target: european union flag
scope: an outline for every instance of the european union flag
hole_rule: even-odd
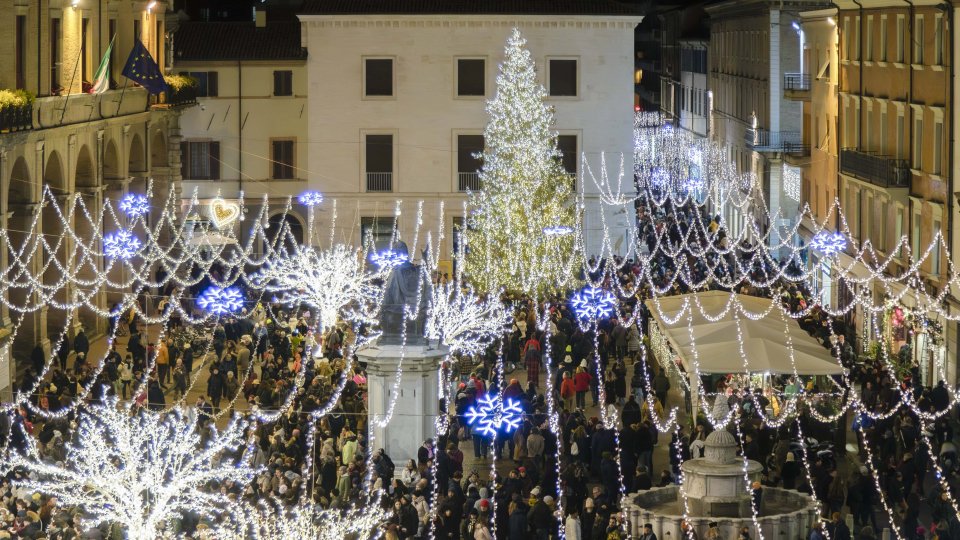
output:
[[[139,84],[152,94],[159,94],[166,91],[167,87],[162,72],[150,53],[140,40],[136,38],[134,47],[131,52],[123,69],[122,74],[129,79]]]

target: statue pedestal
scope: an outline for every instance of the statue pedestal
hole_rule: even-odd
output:
[[[435,421],[439,413],[439,393],[438,388],[440,364],[449,352],[447,348],[419,344],[403,346],[392,344],[379,344],[356,352],[359,360],[367,364],[368,404],[368,420],[373,425],[387,414],[391,402],[395,397],[396,403],[393,416],[385,427],[374,427],[373,432],[374,439],[372,447],[374,451],[383,448],[401,471],[408,458],[416,460],[418,449],[427,438],[435,437]],[[400,384],[394,389],[398,369],[402,369]]]

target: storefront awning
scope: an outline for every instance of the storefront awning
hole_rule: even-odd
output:
[[[702,374],[744,372],[744,361],[750,373],[793,374],[795,364],[798,375],[829,375],[842,373],[843,369],[829,351],[800,327],[797,321],[783,315],[779,307],[771,305],[772,299],[730,293],[723,291],[707,291],[684,295],[660,297],[658,301],[650,300],[646,303],[659,330],[679,356],[687,373],[694,372],[694,361]],[[734,297],[747,313],[757,314],[769,311],[767,315],[757,320],[750,319],[741,312],[739,316],[739,335],[733,309],[726,309],[734,303]],[[715,320],[724,310],[728,311],[721,319]],[[665,320],[675,320],[679,315],[679,320],[670,325]],[[742,350],[738,342],[738,335],[743,339]],[[692,308],[692,322],[689,314]]]

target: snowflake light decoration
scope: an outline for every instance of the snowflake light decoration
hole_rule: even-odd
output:
[[[441,344],[450,348],[452,354],[468,355],[480,353],[498,336],[502,334],[510,318],[509,312],[496,295],[491,295],[487,300],[483,300],[474,294],[473,289],[462,289],[457,281],[443,285],[439,285],[433,288],[426,324],[425,336],[429,339],[437,339]]]
[[[543,228],[543,233],[548,236],[565,236],[573,233],[573,228],[568,226],[562,225],[554,225]]]
[[[814,236],[810,242],[810,246],[814,249],[822,252],[827,256],[831,256],[843,250],[846,246],[847,242],[845,236],[841,233],[837,232],[833,233],[826,231],[821,231]]]
[[[123,197],[118,205],[119,209],[129,216],[134,218],[146,214],[149,210],[149,200],[145,195],[132,193]]]
[[[197,300],[197,304],[200,308],[217,315],[221,315],[238,311],[243,307],[244,301],[242,292],[236,287],[232,287],[220,288],[212,285],[202,292]]]
[[[665,189],[671,180],[671,174],[666,170],[662,168],[657,168],[652,171],[651,176],[651,184],[654,189]]]
[[[140,240],[128,231],[124,230],[111,234],[105,235],[103,239],[104,253],[107,257],[115,259],[128,259],[135,255],[142,245]]]
[[[504,402],[499,394],[488,394],[478,399],[478,405],[469,407],[466,415],[468,424],[472,425],[476,424],[477,428],[482,435],[493,436],[499,432],[509,433],[517,429],[521,423],[523,412],[518,402],[508,397]]]
[[[613,312],[616,303],[613,294],[608,291],[595,287],[589,286],[574,295],[571,301],[572,306],[581,319],[595,320],[610,316]]]
[[[317,206],[323,202],[324,198],[321,192],[311,190],[310,191],[306,191],[299,195],[298,199],[301,204],[305,206],[312,207]]]
[[[389,270],[402,264],[409,260],[409,255],[393,250],[388,249],[372,254],[371,257],[371,261],[383,270]]]

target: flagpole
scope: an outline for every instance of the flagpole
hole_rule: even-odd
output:
[[[118,102],[117,110],[115,116],[119,116],[121,107],[125,92],[127,86],[129,81],[126,76],[123,77],[128,80],[126,80],[121,92],[120,98]],[[139,34],[134,36],[134,47],[139,39]],[[149,97],[148,100],[149,102]]]
[[[107,91],[109,89],[109,83],[111,79],[111,71],[113,67],[110,59],[112,56],[112,50],[116,37],[115,33],[111,38],[108,48],[105,52],[97,71],[91,91],[97,95],[97,109],[101,119],[103,119],[102,100],[102,96],[106,91],[99,91],[99,77],[106,76]],[[88,118],[88,122],[93,118],[94,111],[92,106]],[[104,67],[104,61],[106,61],[106,73],[100,72]]]
[[[80,65],[84,53],[81,49],[81,53],[77,57],[74,70],[69,85],[68,85],[66,98],[64,102],[60,121],[58,125],[63,125],[64,120],[68,102],[71,94],[72,85],[76,78],[77,71]],[[82,91],[82,78],[81,80],[81,93]]]

